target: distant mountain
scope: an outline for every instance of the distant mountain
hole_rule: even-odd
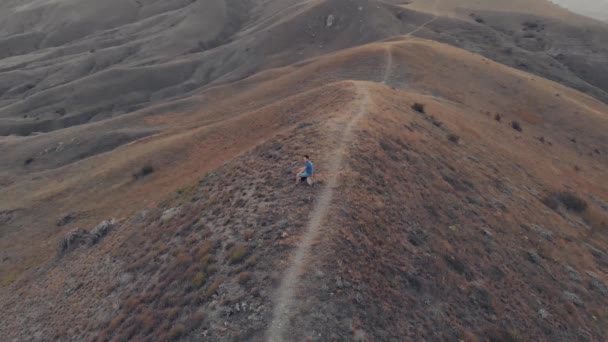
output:
[[[604,0],[550,0],[555,3],[577,13],[608,22],[608,1]]]

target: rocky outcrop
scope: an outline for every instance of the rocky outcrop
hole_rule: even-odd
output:
[[[116,223],[116,219],[108,219],[110,220],[105,220],[89,231],[81,228],[78,228],[71,231],[64,237],[60,243],[58,254],[60,257],[69,253],[83,245],[90,246],[95,245],[115,227]]]

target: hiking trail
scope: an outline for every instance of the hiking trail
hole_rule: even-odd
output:
[[[358,99],[356,112],[345,127],[338,147],[332,152],[327,171],[330,176],[327,183],[321,192],[316,202],[300,242],[293,255],[290,266],[288,268],[277,292],[273,315],[266,337],[267,342],[284,342],[284,333],[294,310],[294,292],[298,283],[299,279],[310,253],[312,245],[323,227],[322,225],[329,210],[333,198],[334,188],[338,187],[339,173],[343,163],[343,157],[348,146],[352,139],[353,128],[368,112],[370,97],[368,87],[359,83],[355,83],[357,89]],[[393,68],[393,55],[390,45],[387,49],[387,60],[381,83],[387,85]],[[405,36],[411,36],[436,20],[438,16],[435,12],[440,0],[436,0],[433,9],[434,17],[421,25]]]
[[[327,172],[330,176],[324,188],[319,196],[311,213],[310,218],[300,242],[294,254],[290,265],[283,279],[277,294],[277,298],[273,313],[273,318],[267,333],[267,341],[276,342],[284,341],[283,334],[291,317],[291,312],[294,302],[294,292],[307,259],[310,253],[311,247],[322,227],[323,222],[329,210],[333,197],[334,190],[338,185],[339,173],[343,163],[343,157],[352,137],[353,129],[361,118],[367,114],[370,98],[369,91],[364,84],[355,83],[358,95],[357,108],[355,113],[345,127],[339,145],[331,154]]]
[[[437,13],[437,8],[439,4],[440,0],[435,0],[435,2],[431,11],[433,15],[433,18],[424,23],[412,31],[406,34],[405,36],[407,37],[412,36],[416,33],[423,29],[434,22],[440,17]]]

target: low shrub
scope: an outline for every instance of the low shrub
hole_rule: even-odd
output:
[[[582,212],[586,210],[588,206],[586,201],[582,199],[575,194],[570,192],[560,192],[557,196],[560,202],[569,210],[576,212]]]
[[[460,139],[461,138],[457,135],[452,133],[447,136],[449,141],[450,141],[456,144],[459,143]]]
[[[177,339],[183,335],[186,331],[186,329],[184,325],[179,323],[175,325],[174,325],[168,333],[168,336],[169,340],[173,340]]]
[[[425,113],[425,104],[415,103],[410,107],[414,110],[420,113]]]
[[[232,248],[229,254],[229,260],[231,264],[234,264],[239,262],[242,261],[247,254],[249,250],[247,246],[245,245],[237,245]]]
[[[205,295],[208,299],[209,298],[214,295],[222,284],[223,283],[223,279],[219,278],[217,278],[207,289],[205,292]]]
[[[249,282],[251,278],[251,274],[249,272],[243,271],[245,272],[241,272],[238,276],[238,280],[239,284],[244,285]]]
[[[511,123],[511,127],[515,130],[522,133],[523,129],[519,122],[515,121],[512,121]]]
[[[144,166],[137,172],[133,174],[133,178],[136,179],[140,179],[145,177],[150,174],[151,174],[155,171],[154,167],[150,166],[151,165],[148,165]]]
[[[192,282],[195,287],[200,287],[204,284],[206,280],[206,276],[204,272],[198,272],[194,277]]]

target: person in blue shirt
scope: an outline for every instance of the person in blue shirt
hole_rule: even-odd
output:
[[[300,183],[303,177],[304,178],[308,178],[313,176],[314,172],[313,164],[310,160],[308,155],[305,155],[304,158],[305,166],[299,169],[296,176],[296,185]]]

